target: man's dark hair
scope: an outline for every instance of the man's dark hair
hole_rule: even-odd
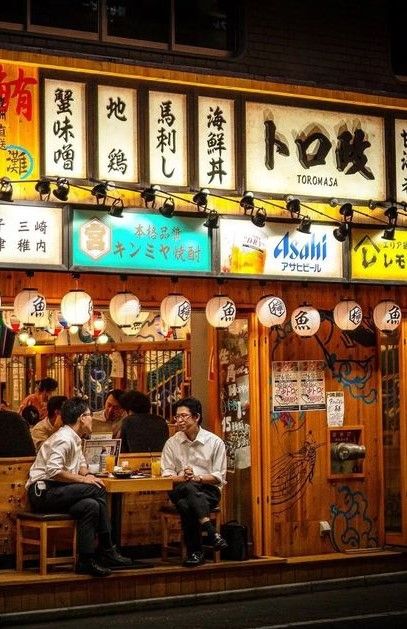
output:
[[[124,392],[123,390],[119,389],[113,389],[109,391],[106,397],[106,399],[111,395],[121,406],[121,397],[123,396]]]
[[[199,415],[198,424],[199,426],[202,422],[202,406],[200,401],[196,398],[192,397],[187,397],[189,398],[184,398],[177,401],[173,406],[173,414],[175,415],[179,407],[183,406],[189,409],[192,415],[196,416]]]
[[[32,427],[36,425],[40,419],[40,414],[38,408],[33,405],[28,405],[21,411],[21,415],[26,421],[30,427]]]
[[[68,399],[67,396],[59,395],[50,398],[47,403],[47,414],[49,418],[52,418],[56,412],[57,411],[61,410],[63,403]]]
[[[64,425],[74,425],[78,421],[79,417],[89,409],[89,403],[84,398],[78,397],[73,397],[66,400],[62,405],[61,409],[61,413],[62,421]]]
[[[56,379],[50,377],[46,377],[46,378],[40,380],[39,383],[38,388],[39,392],[44,392],[42,391],[51,392],[57,389],[58,385],[58,383]]]
[[[120,400],[120,404],[126,411],[130,411],[135,414],[140,413],[150,413],[151,407],[151,403],[149,397],[143,393],[135,390],[131,390],[122,394]]]

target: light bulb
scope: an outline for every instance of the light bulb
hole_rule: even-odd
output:
[[[79,326],[75,325],[71,325],[70,327],[69,325],[69,330],[70,334],[77,334],[78,330],[79,330]]]

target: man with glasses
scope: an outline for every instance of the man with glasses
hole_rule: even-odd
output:
[[[193,397],[180,400],[174,405],[174,416],[179,430],[164,445],[161,461],[162,476],[173,478],[174,488],[168,495],[180,514],[183,533],[187,551],[187,558],[183,565],[190,567],[198,566],[204,563],[204,556],[202,549],[201,531],[206,532],[209,544],[216,550],[227,548],[227,543],[215,529],[210,520],[210,511],[218,506],[221,494],[220,488],[226,483],[226,454],[224,442],[216,435],[202,428],[202,409],[200,401]]]
[[[78,572],[100,577],[111,574],[111,568],[131,566],[132,561],[120,555],[112,545],[110,524],[103,481],[89,472],[82,450],[82,438],[89,436],[92,431],[92,414],[86,401],[78,396],[64,401],[61,410],[62,426],[43,443],[31,468],[26,486],[31,504],[35,512],[52,513],[69,512],[77,521],[78,550],[79,554]],[[99,554],[95,550],[96,536],[99,541]]]

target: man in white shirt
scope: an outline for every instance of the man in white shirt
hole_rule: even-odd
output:
[[[26,486],[29,498],[34,511],[48,513],[69,512],[77,521],[78,553],[79,553],[78,572],[102,577],[111,574],[111,568],[128,566],[132,564],[131,560],[120,555],[112,545],[110,524],[103,481],[89,473],[85,458],[82,452],[81,439],[92,434],[92,414],[86,401],[78,396],[65,401],[61,410],[61,414],[63,426],[43,443],[31,468]],[[96,535],[99,540],[100,551],[97,556],[95,551]]]
[[[164,445],[161,461],[162,475],[173,479],[175,487],[169,494],[171,500],[175,505],[180,514],[184,538],[187,549],[187,558],[183,565],[190,567],[198,566],[204,563],[204,555],[202,551],[201,530],[205,531],[210,545],[217,550],[227,547],[227,543],[215,529],[209,518],[210,511],[218,506],[221,494],[220,488],[226,483],[226,455],[224,443],[217,435],[201,428],[202,410],[200,401],[195,398],[185,398],[174,405],[174,418],[179,429]]]
[[[37,453],[44,441],[45,441],[62,426],[61,412],[62,404],[68,399],[66,396],[58,395],[50,398],[47,403],[47,416],[34,425],[31,429],[31,434]]]

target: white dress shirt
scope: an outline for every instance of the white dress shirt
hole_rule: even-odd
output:
[[[75,431],[68,425],[65,425],[60,428],[43,443],[29,472],[29,478],[26,484],[26,490],[32,484],[40,480],[50,480],[61,471],[65,471],[77,474],[82,466],[87,466],[82,450],[82,444],[81,439]]]
[[[179,431],[169,438],[165,444],[162,452],[161,463],[162,477],[175,476],[182,476],[186,467],[191,467],[195,476],[211,474],[218,480],[219,486],[226,484],[226,452],[224,443],[220,437],[200,427],[196,437],[194,441],[190,441],[183,431]]]

